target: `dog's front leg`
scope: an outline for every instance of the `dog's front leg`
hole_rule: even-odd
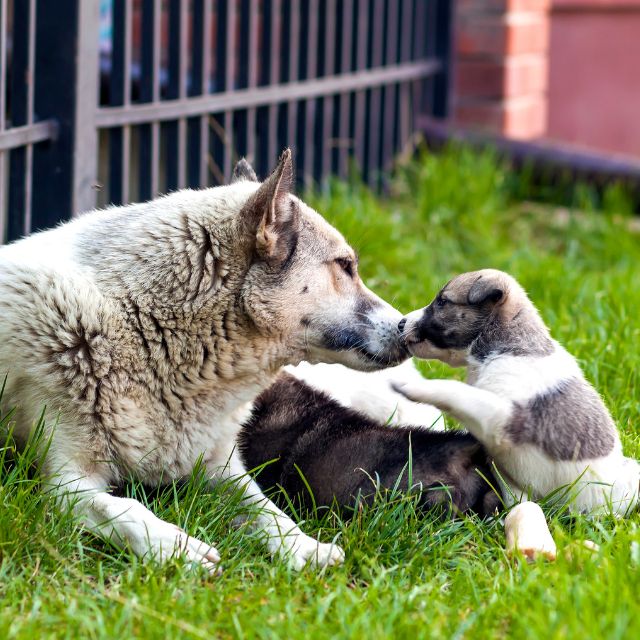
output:
[[[86,528],[102,538],[110,540],[119,545],[129,546],[140,557],[150,557],[161,563],[175,556],[182,556],[192,563],[200,565],[211,573],[217,573],[220,557],[216,549],[210,545],[190,536],[178,526],[161,520],[136,500],[113,496],[106,491],[106,483],[101,476],[83,476],[81,470],[65,468],[63,472],[56,474],[52,490],[59,502],[71,506]]]
[[[224,467],[211,466],[211,477],[214,482],[224,479],[234,479],[240,483],[243,494],[242,502],[244,506],[257,508],[257,516],[251,521],[254,528],[264,533],[269,553],[286,558],[297,571],[309,565],[319,568],[343,563],[344,551],[334,543],[321,543],[302,532],[296,523],[263,494],[259,486],[247,473],[239,457],[234,450]]]
[[[453,380],[425,380],[419,382],[393,385],[394,389],[413,401],[431,404],[462,422],[469,431],[473,435],[489,449],[494,451],[503,446],[507,440],[504,429],[512,415],[512,404],[491,392],[477,388],[462,382]]]

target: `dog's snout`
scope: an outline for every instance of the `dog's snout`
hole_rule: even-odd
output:
[[[401,334],[403,332],[407,322],[407,320],[406,318],[402,318],[398,324],[398,330]]]

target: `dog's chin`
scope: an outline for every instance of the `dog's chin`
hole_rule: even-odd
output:
[[[392,349],[375,353],[370,352],[363,348],[354,349],[334,350],[326,348],[319,348],[312,351],[306,359],[310,362],[317,363],[341,364],[349,368],[362,371],[374,371],[398,365],[404,361],[409,357],[409,352],[403,345],[399,344]]]
[[[407,347],[410,354],[415,357],[421,359],[437,359],[453,367],[466,366],[466,354],[459,350],[443,348],[438,347],[426,339],[419,342],[408,342]]]

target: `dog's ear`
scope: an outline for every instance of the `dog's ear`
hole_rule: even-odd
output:
[[[489,303],[496,304],[504,299],[506,288],[503,283],[497,278],[484,276],[480,276],[472,285],[469,290],[467,297],[468,304],[473,305],[479,305]]]
[[[232,175],[231,184],[244,180],[245,181],[258,182],[257,176],[251,164],[243,157],[236,164]]]
[[[267,262],[273,266],[281,265],[293,252],[297,243],[298,231],[298,209],[294,201],[288,197],[293,184],[293,170],[291,149],[285,149],[275,170],[262,184],[247,204],[243,213],[245,222],[249,221],[255,232],[255,248],[258,258]]]

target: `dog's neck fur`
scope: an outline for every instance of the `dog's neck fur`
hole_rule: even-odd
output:
[[[127,207],[111,213],[110,225],[105,225],[100,211],[87,217],[87,229],[76,246],[81,262],[122,310],[114,314],[141,336],[142,342],[137,353],[126,356],[146,367],[153,368],[162,387],[170,388],[173,395],[194,397],[232,381],[242,380],[255,387],[266,388],[282,365],[296,361],[296,355],[276,331],[267,336],[260,332],[246,312],[239,294],[253,257],[253,235],[242,227],[237,215],[256,185],[246,182],[243,189],[217,188],[221,196],[212,199],[210,191],[181,191],[154,202]]]

